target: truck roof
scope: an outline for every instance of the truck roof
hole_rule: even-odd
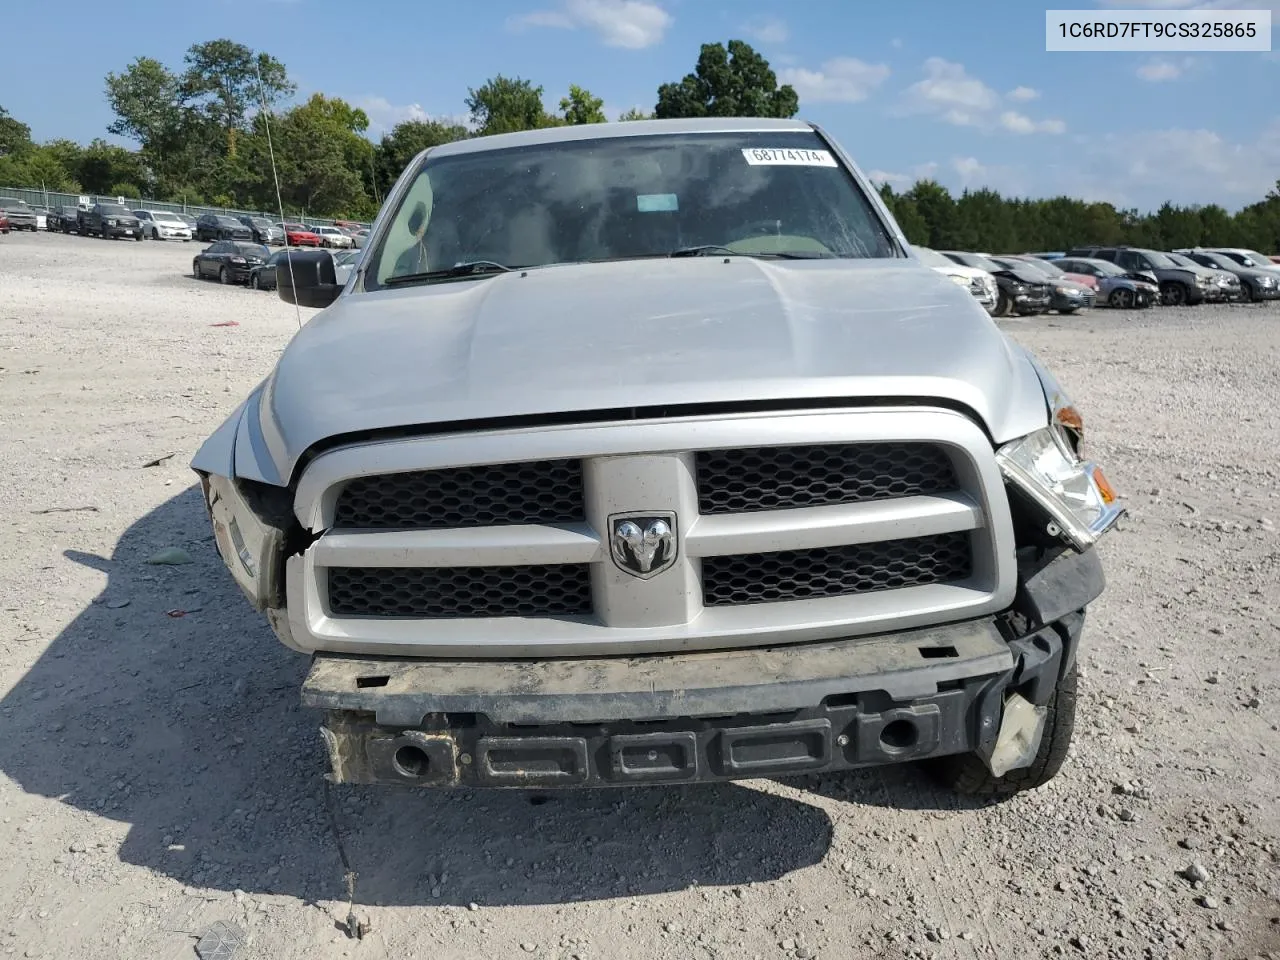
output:
[[[580,124],[465,139],[430,148],[431,156],[444,156],[543,144],[615,137],[691,133],[770,132],[805,132],[813,129],[813,125],[803,120],[747,117],[734,118],[715,118],[630,121],[599,124]]]

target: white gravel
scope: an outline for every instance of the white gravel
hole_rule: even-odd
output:
[[[1195,308],[1009,322],[1008,329],[1042,356],[1085,410],[1089,445],[1127,499],[1131,516],[1103,547],[1110,586],[1087,626],[1076,751],[1050,787],[993,807],[957,801],[907,766],[832,780],[557,795],[538,804],[522,793],[420,793],[384,789],[324,788],[316,718],[296,706],[305,660],[281,647],[232,586],[217,559],[187,463],[199,443],[265,374],[297,325],[293,309],[275,297],[186,277],[196,247],[12,233],[0,241],[0,495],[0,956],[77,959],[194,957],[195,937],[219,918],[240,924],[251,937],[239,958],[419,957],[692,958],[1113,957],[1280,958],[1280,329],[1280,307]],[[356,911],[371,927],[363,941],[345,938],[344,852],[355,875]],[[146,560],[168,546],[187,551],[192,564],[148,565]]]

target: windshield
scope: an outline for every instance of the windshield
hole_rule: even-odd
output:
[[[1108,276],[1124,276],[1128,271],[1109,261],[1091,259],[1083,262],[1095,268],[1099,272]]]
[[[1067,271],[1056,264],[1039,258],[1017,261],[1053,278],[1060,278],[1064,277]]]
[[[981,255],[962,252],[949,252],[947,256],[957,262],[967,266],[994,273],[1007,268]]]
[[[922,263],[931,267],[953,267],[957,265],[945,256],[932,249],[919,247],[915,247],[915,252]]]
[[[235,252],[241,256],[248,257],[260,257],[264,258],[268,256],[269,252],[266,247],[258,244],[244,243],[237,243],[235,246]]]
[[[867,200],[815,132],[642,135],[555,142],[508,149],[426,157],[369,260],[369,287],[395,278],[482,260],[515,267],[666,256],[676,250],[714,246],[716,254],[791,254],[816,257],[893,257],[899,255]]]
[[[1243,250],[1237,255],[1232,255],[1234,259],[1238,260],[1244,265],[1258,267],[1268,267],[1276,265],[1267,255],[1251,250]]]
[[[152,218],[158,221],[177,222],[182,222],[176,214],[164,211],[153,211],[151,214]]]
[[[1187,256],[1173,253],[1165,254],[1165,256],[1177,266],[1200,268],[1204,265],[1197,263]]]
[[[1172,261],[1169,256],[1158,251],[1150,250],[1137,250],[1135,252],[1146,256],[1151,262],[1153,266],[1163,268],[1177,267],[1177,264]]]
[[[128,210],[123,206],[116,204],[102,204],[98,207],[101,213],[111,215],[128,215]]]

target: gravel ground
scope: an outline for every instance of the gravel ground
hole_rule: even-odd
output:
[[[191,958],[197,936],[220,919],[249,932],[238,958],[418,957],[695,958],[1280,957],[1280,457],[1280,307],[1209,307],[1009,322],[1008,329],[1049,363],[1086,412],[1090,445],[1128,501],[1131,516],[1103,545],[1109,585],[1086,631],[1076,748],[1061,776],[1046,788],[997,806],[956,800],[908,766],[840,778],[552,796],[325,787],[316,718],[296,706],[305,660],[281,647],[231,585],[217,558],[187,463],[197,446],[264,374],[297,325],[294,310],[275,297],[186,277],[195,247],[16,233],[0,240],[0,544],[0,956]],[[371,926],[364,940],[346,938],[346,862],[354,875],[356,908]],[[147,564],[164,547],[187,550],[190,565]]]

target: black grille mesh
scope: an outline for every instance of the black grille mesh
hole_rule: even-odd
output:
[[[532,462],[475,466],[360,477],[347,482],[336,503],[335,526],[345,528],[444,529],[517,524],[578,522],[584,519],[581,464],[579,460],[564,459]]]
[[[926,584],[953,582],[970,576],[972,568],[970,541],[966,531],[867,544],[733,556],[709,557],[702,561],[703,602],[708,606],[723,606],[840,596]]]
[[[408,568],[329,567],[329,606],[333,614],[343,616],[448,618],[564,616],[590,614],[592,607],[588,565],[579,564],[494,567]]]
[[[696,459],[699,506],[702,515],[717,515],[840,504],[949,492],[959,487],[950,458],[940,446],[928,443],[904,442],[749,448],[698,452]]]

